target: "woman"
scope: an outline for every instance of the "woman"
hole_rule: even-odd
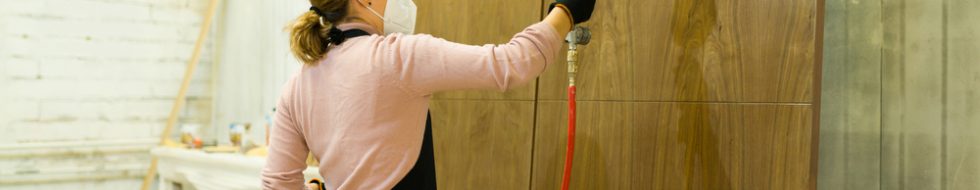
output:
[[[262,173],[263,188],[268,189],[304,189],[302,171],[306,168],[305,161],[309,150],[319,162],[319,170],[327,189],[391,189],[402,180],[415,164],[422,143],[425,119],[431,94],[441,91],[465,89],[497,89],[504,90],[529,82],[542,72],[545,67],[556,60],[562,44],[562,40],[573,24],[587,21],[591,15],[596,0],[559,0],[552,4],[551,12],[542,22],[532,25],[514,36],[509,43],[500,45],[472,46],[454,43],[427,35],[412,35],[415,23],[415,6],[411,0],[311,0],[312,10],[300,16],[291,27],[291,50],[305,66],[287,82],[278,104],[275,127],[271,130],[268,163]]]

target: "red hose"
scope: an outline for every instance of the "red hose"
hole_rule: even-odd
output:
[[[570,178],[571,177],[572,165],[575,137],[576,110],[576,106],[575,95],[576,89],[574,85],[570,85],[568,88],[568,94],[569,108],[567,144],[566,150],[565,161],[563,176],[562,181],[561,190],[568,190]]]

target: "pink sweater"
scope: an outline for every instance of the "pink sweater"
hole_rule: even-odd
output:
[[[304,180],[301,172],[306,168],[305,159],[309,150],[319,162],[319,171],[328,189],[390,189],[402,179],[416,162],[423,138],[425,117],[431,94],[440,91],[467,89],[498,89],[502,91],[533,81],[550,63],[555,61],[563,41],[551,24],[537,23],[516,34],[508,44],[476,46],[455,43],[427,35],[373,35],[352,38],[330,50],[324,59],[314,66],[305,66],[286,83],[278,104],[275,125],[271,130],[268,161],[262,173],[263,189],[304,189]],[[363,24],[343,24],[338,26],[341,30],[360,29],[373,34],[378,32]]]

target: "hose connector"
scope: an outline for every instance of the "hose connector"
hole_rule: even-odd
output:
[[[569,49],[566,57],[568,69],[568,78],[569,86],[575,86],[575,78],[577,71],[577,45],[585,45],[589,43],[591,39],[591,33],[589,29],[585,27],[579,26],[575,26],[572,31],[570,31],[566,37],[566,41],[569,45]]]

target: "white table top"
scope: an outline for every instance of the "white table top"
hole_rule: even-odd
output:
[[[160,190],[166,190],[171,189],[171,183],[178,183],[183,185],[182,189],[261,189],[261,180],[260,173],[267,160],[263,157],[252,157],[239,154],[223,153],[208,153],[198,150],[162,147],[152,149],[151,154],[159,159],[158,164],[158,172],[160,179]],[[309,167],[303,172],[306,180],[313,178],[320,178],[317,167]]]

